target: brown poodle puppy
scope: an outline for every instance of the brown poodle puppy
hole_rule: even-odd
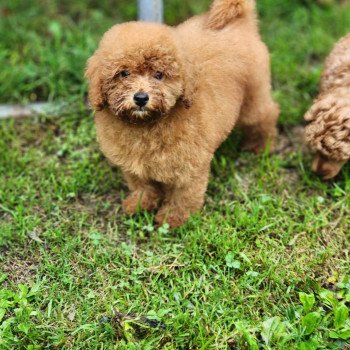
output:
[[[192,18],[175,28],[159,24],[132,22],[114,26],[103,37],[98,48],[87,64],[86,77],[90,81],[89,100],[96,112],[95,118],[99,143],[102,151],[111,163],[120,167],[131,191],[130,195],[122,202],[125,213],[134,214],[138,209],[151,210],[160,207],[156,216],[157,224],[167,222],[172,228],[184,224],[190,215],[202,207],[207,186],[211,160],[215,151],[236,125],[242,127],[246,134],[245,149],[256,151],[264,148],[268,142],[273,143],[276,133],[276,122],[279,110],[271,95],[269,57],[268,50],[259,37],[254,0],[215,0],[209,12]]]
[[[347,35],[338,42],[329,56],[326,61],[325,68],[322,76],[320,93],[310,110],[305,114],[305,120],[309,122],[305,133],[306,141],[317,153],[311,169],[319,174],[326,180],[334,177],[338,174],[342,167],[350,159],[350,55],[350,35]]]

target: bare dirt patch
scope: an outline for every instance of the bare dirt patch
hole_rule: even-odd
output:
[[[42,259],[39,252],[37,250],[34,256],[28,256],[28,252],[24,253],[18,248],[16,250],[16,254],[11,254],[5,253],[3,259],[0,260],[0,272],[7,274],[7,281],[17,284],[22,283],[27,283],[34,280],[39,266]]]
[[[283,127],[278,136],[276,149],[274,153],[283,155],[289,153],[302,151],[302,153],[308,153],[309,150],[304,141],[304,128],[302,125],[298,125],[291,128]]]

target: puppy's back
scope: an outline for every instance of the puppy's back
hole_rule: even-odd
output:
[[[266,47],[261,40],[259,32],[254,0],[215,0],[207,13],[193,17],[176,27],[175,30],[180,45],[187,54],[188,58],[207,75],[208,79],[230,79],[234,82],[239,83],[240,77],[249,75],[250,67],[254,65],[262,66],[260,60],[268,61],[268,53]]]

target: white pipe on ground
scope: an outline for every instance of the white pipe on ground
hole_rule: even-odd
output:
[[[55,106],[51,103],[42,102],[44,103],[34,103],[23,106],[19,105],[0,105],[0,119],[30,117],[35,115],[46,114],[55,109]]]
[[[72,112],[79,110],[88,110],[88,106],[79,103],[79,101],[61,101],[49,102],[38,102],[25,105],[9,105],[11,104],[0,105],[0,120],[3,119],[14,118],[31,117],[39,115],[50,116],[59,116],[66,115]]]

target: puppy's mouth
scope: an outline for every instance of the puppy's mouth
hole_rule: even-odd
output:
[[[159,110],[151,110],[146,107],[139,107],[128,110],[125,110],[117,114],[123,122],[130,124],[139,125],[144,125],[153,124],[155,123],[165,115],[164,113]]]

